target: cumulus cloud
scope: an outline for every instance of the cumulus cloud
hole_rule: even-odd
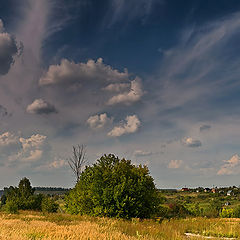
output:
[[[108,65],[105,65],[102,58],[100,58],[96,61],[92,60],[88,60],[87,63],[77,63],[70,61],[66,59],[62,59],[60,65],[51,65],[48,70],[44,75],[44,76],[40,78],[39,83],[41,85],[46,85],[63,84],[72,85],[77,83],[98,81],[101,82],[116,82],[128,80],[129,76],[128,72],[125,68],[124,72],[120,72]]]
[[[134,152],[134,156],[139,157],[143,157],[152,155],[152,152],[148,151],[139,150],[135,150]]]
[[[114,84],[109,84],[107,87],[103,88],[103,90],[111,92],[117,92],[126,91],[130,86],[130,84],[128,83],[112,83]]]
[[[115,126],[108,134],[108,136],[114,137],[118,137],[123,135],[126,134],[134,133],[134,132],[138,131],[139,127],[140,127],[141,123],[137,116],[135,115],[131,115],[133,116],[127,116],[125,120],[126,120],[126,122],[118,126]]]
[[[238,154],[236,154],[232,156],[229,160],[224,160],[225,164],[221,166],[220,170],[216,173],[219,175],[227,175],[238,174],[240,171],[240,158]]]
[[[201,131],[199,132],[207,131],[211,129],[211,126],[209,125],[201,125],[199,129]]]
[[[20,137],[19,140],[22,146],[22,151],[18,153],[18,158],[19,158],[23,161],[28,161],[30,162],[39,160],[42,157],[44,145],[47,137],[43,135],[37,134],[35,134],[28,138],[24,138]]]
[[[5,32],[4,33],[4,28],[3,23],[0,19],[0,75],[4,75],[7,74],[11,66],[14,62],[14,57],[18,52],[18,48],[17,43],[13,36]]]
[[[19,141],[19,137],[9,132],[5,132],[1,134],[0,135],[0,156],[6,159],[11,155],[16,154],[20,151],[21,147],[21,145]]]
[[[140,100],[143,95],[142,85],[141,83],[141,79],[137,77],[136,76],[135,80],[131,81],[130,90],[119,94],[114,96],[109,99],[108,104],[109,105],[116,105],[114,104],[122,103],[128,105],[135,102]]]
[[[46,136],[38,134],[35,134],[28,138],[26,138],[22,137],[17,134],[14,134],[9,132],[5,132],[0,135],[0,155],[6,157],[11,162],[15,161],[26,162],[34,162],[42,158],[44,151],[46,148]]]
[[[168,168],[175,169],[176,169],[180,168],[183,162],[182,160],[171,160],[168,165]]]
[[[6,133],[2,133],[0,136],[0,147],[5,147],[11,145],[15,145],[18,141],[18,137],[13,134],[9,132],[4,132]]]
[[[107,125],[107,124],[112,122],[112,119],[108,117],[106,113],[102,113],[104,114],[96,115],[92,116],[88,118],[87,123],[91,129],[98,129],[102,128]]]
[[[28,113],[35,114],[46,114],[57,113],[57,111],[55,107],[51,104],[42,99],[36,99],[32,104],[28,105],[26,110]]]
[[[183,145],[186,145],[184,146],[195,148],[193,147],[198,147],[202,146],[202,144],[200,140],[194,139],[190,137],[185,137],[187,138],[183,138],[182,141]]]

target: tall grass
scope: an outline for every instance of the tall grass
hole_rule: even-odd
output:
[[[37,240],[41,239],[58,240],[74,239],[89,240],[135,240],[139,239],[148,240],[160,239],[167,240],[178,240],[187,239],[184,233],[189,232],[207,236],[226,237],[235,237],[240,239],[240,219],[218,219],[196,218],[179,219],[165,220],[160,223],[155,222],[151,220],[144,220],[134,219],[131,221],[127,221],[118,219],[100,218],[96,218],[84,216],[75,216],[64,214],[50,214],[42,215],[41,213],[33,212],[21,212],[18,214],[12,214],[0,213],[0,239],[7,240]],[[190,238],[193,239],[201,239],[199,238]]]

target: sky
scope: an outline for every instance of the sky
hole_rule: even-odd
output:
[[[21,178],[28,177],[33,186],[50,186],[73,187],[75,180],[66,160],[72,155],[72,146],[85,145],[88,164],[92,164],[103,155],[112,153],[121,158],[131,159],[135,165],[146,164],[158,188],[173,188],[207,186],[240,186],[240,43],[240,2],[236,0],[108,0],[10,0],[1,2],[0,9],[0,188],[17,184]]]

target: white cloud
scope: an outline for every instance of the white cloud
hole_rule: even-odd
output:
[[[193,147],[198,147],[202,146],[202,144],[200,140],[194,139],[190,137],[185,137],[187,138],[183,138],[182,141],[183,145],[188,146],[186,147],[191,147],[195,148]]]
[[[20,137],[19,140],[22,144],[23,150],[25,150],[33,148],[38,148],[42,147],[47,137],[43,135],[37,134],[33,135],[31,137],[27,138]]]
[[[0,135],[0,147],[5,147],[10,145],[14,145],[17,144],[19,139],[18,138],[18,137],[13,134],[9,132],[6,132]]]
[[[50,168],[58,169],[63,167],[69,164],[65,161],[67,160],[59,159],[57,160],[56,160],[52,162],[48,165]]]
[[[152,152],[148,151],[139,150],[135,150],[134,152],[134,156],[139,157],[143,157],[152,155]]]
[[[96,115],[92,116],[88,118],[87,123],[90,127],[90,128],[94,129],[98,129],[102,128],[107,125],[107,124],[112,122],[112,119],[108,117],[106,113],[102,113],[104,114]]]
[[[135,102],[140,100],[143,95],[142,85],[141,83],[141,79],[137,77],[136,76],[135,80],[131,81],[131,83],[130,90],[126,92],[116,95],[109,99],[108,104],[109,105],[114,105],[120,103],[122,103],[128,105]]]
[[[183,162],[182,160],[171,160],[168,165],[168,168],[175,169],[176,169],[180,168]]]
[[[107,87],[103,88],[103,90],[111,92],[119,92],[127,90],[130,86],[130,84],[128,83],[112,83],[114,84],[109,84]]]
[[[6,32],[4,32],[4,28],[2,20],[0,18],[0,74],[3,75],[7,74],[10,69],[11,66],[14,62],[14,57],[18,52],[18,47],[16,41],[13,36],[12,36]]]
[[[5,151],[5,154],[10,162],[18,161],[23,162],[34,162],[41,159],[45,150],[46,146],[46,138],[48,137],[39,134],[35,134],[28,138],[24,138],[14,134],[7,132],[0,135],[0,143],[1,147],[7,148],[8,152]],[[1,154],[3,154],[2,148],[1,150]]]
[[[136,132],[139,128],[141,124],[141,123],[137,116],[135,115],[131,115],[133,116],[127,116],[126,119],[126,123],[120,125],[113,128],[108,134],[108,136],[114,137],[118,137],[124,135],[124,134],[128,134]]]
[[[226,95],[226,90],[234,88],[233,80],[239,77],[239,55],[233,56],[230,50],[231,42],[235,39],[239,37],[240,15],[239,13],[229,15],[229,16],[213,22],[210,22],[199,27],[184,29],[178,45],[164,53],[159,72],[159,82],[161,85],[159,97],[165,103],[166,107],[174,107],[183,105],[199,99],[199,103],[203,97],[212,99],[212,87],[214,87],[214,96],[216,96],[224,90]],[[219,69],[223,69],[224,67],[225,71],[220,73]],[[224,83],[227,83],[224,88],[222,87]]]
[[[42,156],[44,149],[44,147],[46,140],[47,137],[43,135],[37,134],[35,134],[28,138],[24,138],[20,137],[19,140],[21,142],[22,146],[22,152],[21,150],[18,154],[18,158],[22,161],[25,161],[30,162],[39,160]]]
[[[125,68],[124,72],[120,72],[108,65],[105,65],[102,58],[99,58],[96,62],[93,60],[88,60],[87,63],[77,63],[70,61],[66,59],[62,59],[60,65],[51,65],[45,75],[40,78],[39,83],[40,85],[44,85],[63,84],[72,85],[78,83],[87,82],[85,83],[98,81],[99,82],[113,82],[124,81],[128,80],[129,76],[128,72]]]
[[[3,22],[0,18],[0,33],[4,32],[4,27]]]
[[[219,175],[226,175],[239,174],[240,170],[240,158],[238,154],[236,154],[232,156],[229,160],[224,160],[225,164],[221,166],[220,170],[216,173]]]
[[[28,105],[26,110],[28,113],[37,114],[44,114],[57,113],[57,111],[55,107],[51,104],[42,99],[36,99],[32,104]]]

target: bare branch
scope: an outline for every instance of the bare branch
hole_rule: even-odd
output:
[[[73,146],[72,153],[72,158],[71,156],[68,160],[68,163],[72,171],[76,178],[76,182],[78,182],[80,178],[82,171],[83,166],[87,163],[86,156],[86,150],[84,145],[76,145],[78,146]]]

